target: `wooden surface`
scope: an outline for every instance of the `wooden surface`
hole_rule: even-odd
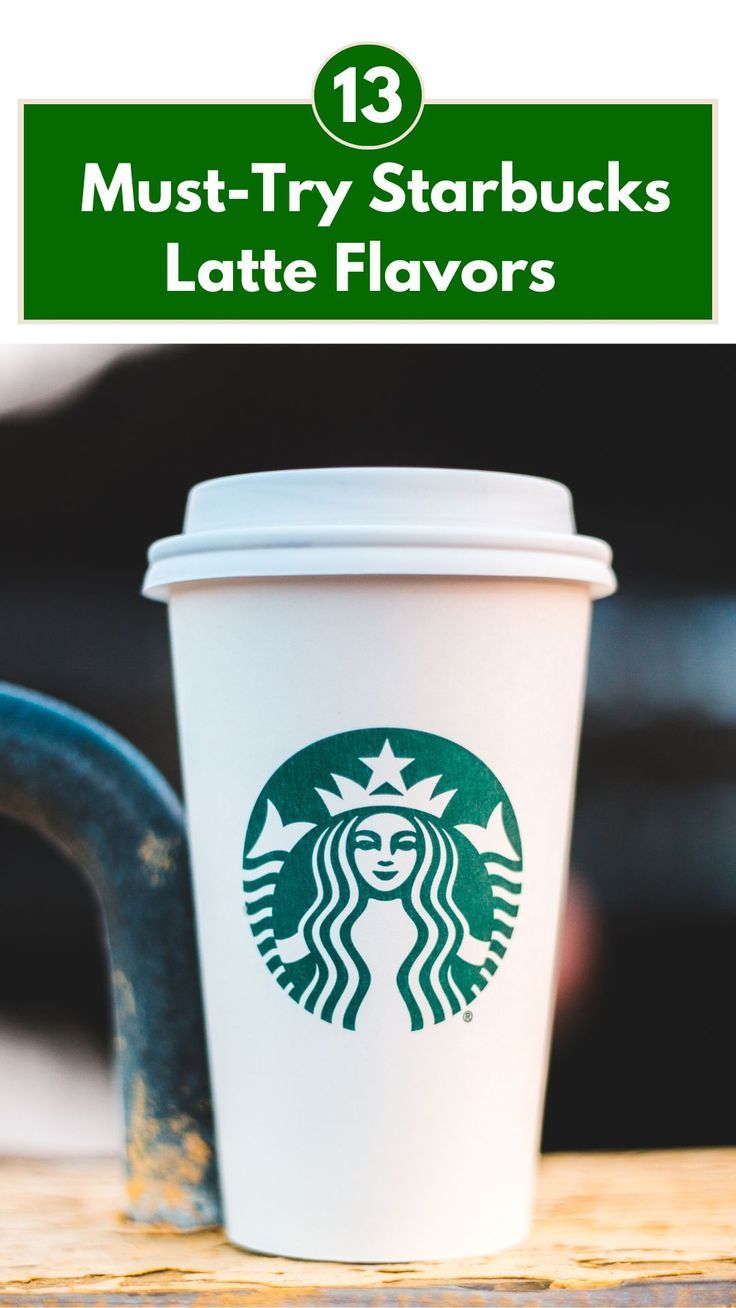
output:
[[[724,1308],[736,1306],[736,1149],[719,1151],[551,1156],[542,1160],[535,1225],[529,1240],[515,1249],[490,1257],[447,1263],[375,1266],[309,1263],[247,1254],[229,1245],[219,1229],[185,1234],[140,1229],[118,1216],[123,1192],[117,1164],[110,1161],[61,1162],[0,1161],[0,1304],[33,1306],[110,1305],[175,1305],[179,1308],[226,1308],[236,1305],[346,1308],[434,1306],[556,1308],[700,1304]]]

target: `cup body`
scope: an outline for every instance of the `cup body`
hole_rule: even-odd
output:
[[[391,1261],[478,1256],[520,1241],[529,1227],[549,1045],[558,928],[565,881],[591,603],[589,586],[567,581],[450,576],[308,576],[217,581],[172,587],[169,609],[226,1233],[236,1243],[256,1250],[311,1259]],[[408,893],[435,855],[395,851],[415,838],[434,830],[449,874]],[[289,914],[268,916],[279,887],[299,900]],[[340,868],[360,871],[342,910]],[[349,857],[336,834],[331,856],[324,855],[331,829],[356,842]],[[316,743],[312,773],[289,764]],[[326,948],[313,966],[309,951],[322,932]],[[446,930],[456,953],[431,942]],[[340,956],[330,974],[330,938]],[[494,886],[490,919],[485,876]],[[462,881],[472,861],[473,890]],[[331,876],[319,892],[323,864]],[[406,873],[400,893],[390,887]]]

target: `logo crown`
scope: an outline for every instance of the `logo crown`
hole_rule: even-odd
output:
[[[331,774],[338,793],[315,787],[331,817],[350,810],[366,808],[412,808],[440,818],[455,793],[454,789],[435,794],[435,787],[442,780],[440,775],[424,778],[408,788],[401,774],[414,760],[410,758],[399,758],[394,755],[390,742],[386,740],[379,756],[359,759],[371,770],[371,776],[366,785],[335,773]],[[390,790],[378,789],[389,785]]]

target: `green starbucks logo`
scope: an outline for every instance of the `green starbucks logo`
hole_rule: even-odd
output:
[[[406,953],[395,968],[395,984],[413,1031],[463,1013],[488,984],[506,954],[518,913],[522,867],[520,831],[509,797],[490,769],[468,750],[444,738],[408,729],[374,728],[341,733],[316,742],[291,757],[274,773],[253,807],[245,838],[245,907],[257,948],[273,977],[294,1001],[323,1020],[351,1030],[360,1029],[361,1008],[378,976],[364,955],[364,925],[379,904],[393,901],[392,924],[400,917]]]

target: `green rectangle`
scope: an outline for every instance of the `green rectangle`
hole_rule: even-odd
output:
[[[27,104],[24,108],[24,315],[25,320],[260,319],[708,319],[712,318],[712,104],[428,104],[414,130],[398,144],[377,151],[350,149],[325,134],[308,104]],[[542,179],[553,182],[552,199],[562,197],[562,182],[607,181],[608,161],[619,161],[621,181],[641,180],[635,200],[646,203],[645,183],[666,178],[669,207],[656,211],[589,212],[577,203],[567,212],[502,212],[498,188],[487,190],[483,212],[416,212],[409,200],[395,213],[376,212],[368,203],[376,193],[372,170],[389,160],[404,166],[401,183],[420,168],[428,181],[500,179],[503,160],[513,161],[513,174],[540,189]],[[208,169],[217,169],[227,188],[249,188],[249,200],[230,200],[224,212],[140,212],[80,210],[85,166],[97,162],[108,181],[119,162],[131,163],[134,181],[148,180],[155,200],[161,179],[203,181]],[[172,291],[166,285],[166,245],[178,244],[180,277],[192,280],[205,260],[235,261],[243,250],[274,249],[280,261],[311,261],[317,273],[313,290],[244,291],[236,275],[234,291]],[[371,289],[367,274],[351,273],[348,291],[336,290],[337,243],[379,241],[382,269],[393,260],[419,261],[419,290]],[[304,192],[301,213],[284,208],[285,180],[351,180],[352,187],[331,226],[317,226],[321,206],[317,191]],[[263,212],[252,162],[285,162],[288,175],[277,178],[276,212]],[[464,264],[490,262],[500,275],[493,289],[471,290],[462,280]],[[440,274],[450,260],[460,264],[445,292],[437,289],[420,261],[434,261]],[[554,286],[547,291],[531,290],[533,261],[552,261]],[[502,262],[526,261],[529,267],[510,273],[510,287],[502,289]]]

